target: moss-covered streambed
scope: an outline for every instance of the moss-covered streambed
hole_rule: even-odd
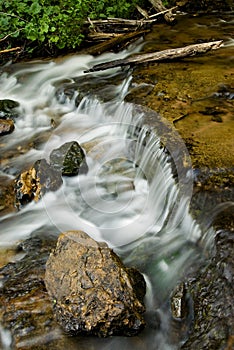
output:
[[[194,167],[206,167],[213,168],[230,167],[234,162],[234,144],[233,140],[234,128],[234,118],[233,114],[234,104],[234,91],[233,78],[234,74],[233,63],[234,47],[231,35],[233,17],[229,15],[221,17],[207,16],[198,18],[179,15],[177,25],[170,27],[163,24],[155,26],[153,31],[146,36],[145,52],[159,51],[168,48],[181,47],[189,44],[219,39],[224,39],[224,47],[218,50],[199,57],[188,58],[180,61],[169,62],[138,67],[134,72],[133,88],[131,93],[127,96],[127,100],[146,105],[159,113],[173,123],[188,146]]]
[[[196,56],[182,60],[139,66],[134,70],[132,88],[126,99],[129,101],[144,105],[156,111],[172,123],[184,141],[191,157],[196,183],[194,190],[194,197],[192,206],[197,208],[194,213],[199,215],[204,208],[211,209],[221,202],[233,200],[234,170],[234,73],[233,65],[234,55],[234,44],[232,36],[233,24],[233,14],[227,14],[196,17],[182,15],[177,17],[177,23],[171,27],[164,24],[155,25],[153,31],[146,36],[145,52],[160,51],[169,48],[182,47],[189,44],[221,39],[225,42],[222,48],[202,56]]]

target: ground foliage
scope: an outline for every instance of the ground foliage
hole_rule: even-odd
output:
[[[73,49],[79,47],[84,38],[84,23],[88,18],[93,19],[99,18],[114,17],[132,18],[137,12],[135,7],[137,4],[143,6],[146,1],[142,0],[133,0],[131,1],[119,0],[28,0],[0,0],[0,48],[4,49],[16,46],[24,46],[27,51],[40,50],[40,47],[46,48],[48,52],[52,52],[57,49]]]

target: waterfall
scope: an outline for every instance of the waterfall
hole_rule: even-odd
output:
[[[69,141],[78,141],[85,151],[89,170],[87,174],[64,179],[62,187],[55,192],[48,193],[37,203],[32,202],[19,211],[1,217],[0,248],[11,246],[28,237],[34,231],[43,227],[51,227],[58,233],[72,229],[85,231],[95,239],[105,241],[122,257],[126,264],[138,267],[145,276],[148,288],[146,304],[158,312],[165,325],[169,316],[160,309],[167,299],[172,288],[197,258],[197,242],[202,236],[202,231],[189,212],[189,197],[181,193],[176,177],[173,173],[170,157],[162,146],[160,136],[155,131],[144,125],[144,112],[137,113],[134,105],[123,102],[131,81],[131,74],[127,73],[125,79],[118,81],[121,72],[117,69],[94,75],[87,75],[87,80],[95,79],[96,84],[104,75],[107,82],[104,92],[100,91],[100,96],[91,93],[77,101],[82,91],[76,91],[69,97],[62,89],[58,95],[58,86],[76,83],[94,63],[125,57],[131,52],[125,51],[119,54],[110,54],[95,58],[91,56],[74,56],[55,62],[34,62],[26,63],[8,73],[9,67],[0,76],[0,99],[13,99],[20,103],[20,117],[16,120],[14,133],[3,137],[1,155],[13,154],[5,166],[3,162],[0,168],[1,175],[12,178],[24,168],[25,164],[31,164],[41,158],[48,158],[51,151]],[[158,350],[174,349],[174,346],[168,343],[163,332],[155,334],[150,330],[150,341],[146,339],[147,349],[153,349],[156,341]],[[132,347],[131,340],[117,338],[107,341],[101,348],[116,348],[120,345],[127,349]],[[105,103],[101,97],[110,87],[113,98]],[[36,136],[39,140],[37,147],[31,149],[27,146]],[[51,127],[51,119],[55,120],[56,128]],[[19,147],[26,148],[25,152],[18,152]],[[131,53],[138,50],[133,46]]]

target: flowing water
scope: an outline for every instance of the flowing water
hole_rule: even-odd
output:
[[[51,151],[69,141],[78,141],[85,151],[89,170],[87,174],[63,178],[63,185],[59,190],[45,194],[39,202],[30,203],[19,211],[1,217],[0,249],[11,248],[39,228],[48,227],[58,233],[68,230],[84,230],[95,239],[105,241],[121,256],[127,265],[137,267],[144,275],[147,282],[146,308],[152,323],[139,337],[130,338],[120,337],[90,340],[87,347],[85,339],[78,341],[69,339],[68,343],[71,348],[102,349],[132,348],[170,350],[179,348],[180,337],[173,336],[173,323],[171,319],[168,298],[173,288],[191,266],[203,256],[198,244],[205,236],[207,241],[212,235],[212,228],[204,233],[188,212],[193,182],[191,167],[187,169],[182,178],[172,170],[177,161],[173,156],[173,151],[162,147],[160,132],[144,125],[146,111],[124,102],[131,80],[131,71],[116,69],[88,75],[83,73],[95,64],[127,56],[140,50],[142,43],[140,42],[128,50],[115,54],[105,54],[97,58],[86,55],[75,55],[51,62],[33,62],[4,68],[0,80],[0,99],[13,99],[20,103],[20,117],[16,120],[14,133],[1,138],[1,161],[0,175],[12,179],[21,171],[39,159],[48,159]],[[86,80],[92,85],[101,86],[95,94],[90,93],[84,96],[81,83],[80,91],[68,94],[62,87]],[[9,334],[1,329],[0,333],[4,335],[6,349],[10,348]],[[177,157],[185,157],[181,149],[176,149]],[[153,321],[154,316],[159,320],[160,326],[156,326]],[[180,182],[187,183],[185,192]],[[161,124],[165,122],[154,114]],[[6,155],[10,155],[6,161]]]

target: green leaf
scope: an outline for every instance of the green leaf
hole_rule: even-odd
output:
[[[48,33],[49,27],[49,25],[47,23],[43,22],[42,23],[40,29],[41,33]]]
[[[32,15],[38,14],[39,13],[41,9],[41,5],[37,2],[34,2],[31,6],[30,8]]]

